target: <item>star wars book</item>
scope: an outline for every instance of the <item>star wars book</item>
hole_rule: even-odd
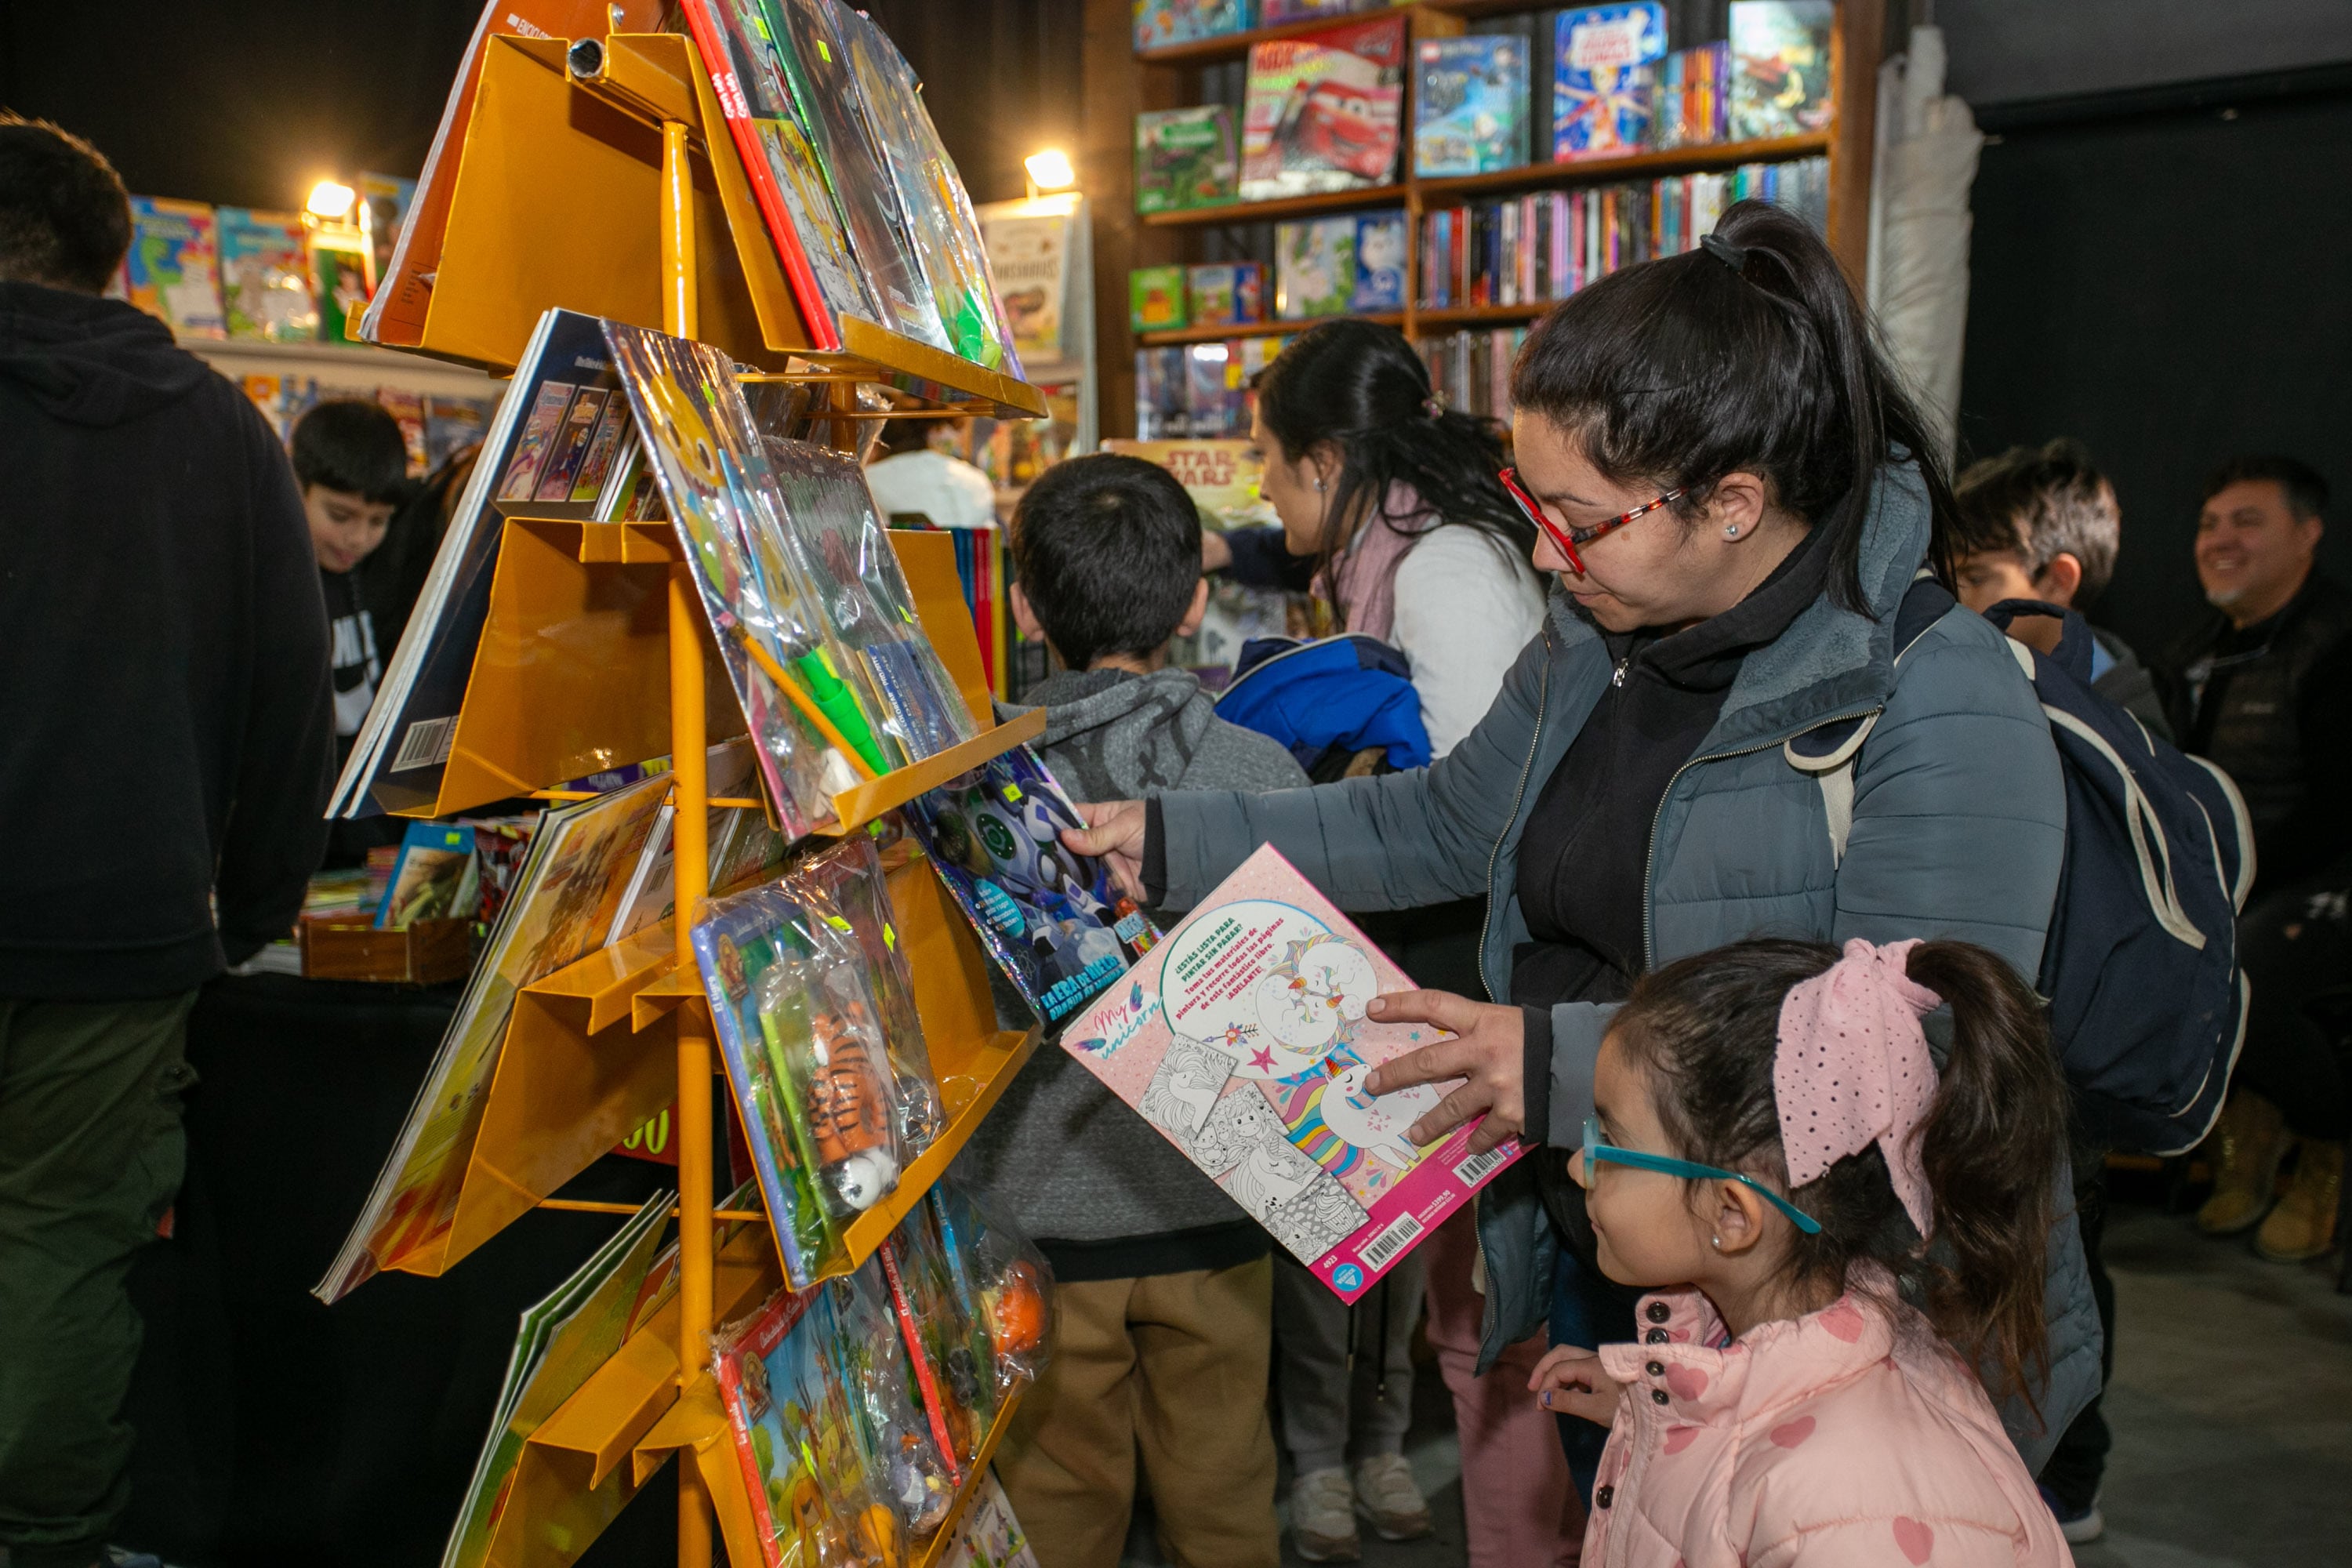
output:
[[[1342,1300],[1353,1301],[1524,1151],[1516,1139],[1481,1155],[1469,1152],[1475,1120],[1424,1148],[1411,1142],[1406,1131],[1457,1086],[1445,1082],[1372,1096],[1365,1081],[1381,1064],[1449,1036],[1427,1024],[1378,1023],[1367,1012],[1373,996],[1413,988],[1411,981],[1271,846],[1262,847],[1062,1034],[1061,1046],[1177,1147]]]

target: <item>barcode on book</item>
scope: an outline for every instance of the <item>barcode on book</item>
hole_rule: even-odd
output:
[[[1482,1154],[1473,1156],[1454,1167],[1454,1174],[1466,1186],[1473,1186],[1507,1163],[1509,1157],[1507,1145],[1501,1145]]]
[[[415,721],[410,725],[389,771],[395,773],[445,763],[451,753],[457,715],[441,719]]]
[[[1360,1250],[1359,1260],[1368,1268],[1375,1270],[1385,1268],[1423,1235],[1423,1226],[1417,1216],[1408,1214],[1401,1216],[1382,1230]]]

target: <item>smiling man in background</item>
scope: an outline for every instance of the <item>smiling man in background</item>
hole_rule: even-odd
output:
[[[2208,483],[2196,534],[2195,561],[2205,596],[2219,613],[2174,648],[2167,663],[2168,709],[2184,750],[2208,758],[2231,774],[2243,795],[2256,837],[2258,882],[2241,922],[2239,951],[2253,998],[2234,1090],[2210,1143],[2216,1184],[2198,1219],[2208,1234],[2230,1236],[2259,1226],[2256,1250],[2279,1262],[2319,1257],[2332,1246],[2352,1098],[2333,1039],[2309,1005],[2352,973],[2346,894],[2352,887],[2352,826],[2337,799],[2352,773],[2352,593],[2315,568],[2328,487],[2313,468],[2289,457],[2248,457],[2227,462]],[[2288,1189],[2273,1203],[2278,1170],[2292,1149],[2296,1161]]]

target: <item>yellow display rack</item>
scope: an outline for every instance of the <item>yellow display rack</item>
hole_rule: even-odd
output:
[[[709,1334],[782,1283],[773,1238],[757,1215],[743,1215],[722,1253],[713,1210],[712,1026],[696,978],[690,919],[707,894],[709,808],[762,809],[761,801],[709,799],[706,746],[743,728],[725,682],[706,679],[715,650],[696,588],[668,525],[506,517],[488,618],[436,799],[415,813],[440,816],[667,751],[673,760],[675,921],[588,956],[519,994],[449,1232],[399,1268],[437,1275],[535,1206],[607,1209],[550,1195],[676,1097],[679,1244],[677,1296],[530,1437],[488,1552],[492,1564],[560,1568],[574,1561],[670,1453],[679,1454],[678,1564],[708,1568],[715,1514],[735,1563],[761,1562],[743,1479],[709,1366]],[[814,352],[757,210],[707,72],[682,37],[620,34],[572,40],[494,37],[486,41],[478,93],[456,165],[448,221],[417,352],[497,367],[515,365],[542,310],[558,306],[706,341],[772,380],[887,388],[889,409],[830,399],[837,439],[899,410],[1042,416],[1044,398],[1024,383],[867,323],[845,318],[838,352]],[[1000,1029],[978,938],[925,862],[892,857],[888,885],[949,1124],[884,1201],[849,1227],[845,1268],[863,1263],[941,1174],[1039,1041],[1039,1032]],[[859,784],[834,798],[844,834],[1042,731],[1042,712],[997,725],[948,535],[893,533],[919,617],[983,732],[971,743]],[[971,1476],[977,1479],[1004,1427],[1006,1404]],[[952,1528],[939,1531],[922,1563],[942,1551]]]

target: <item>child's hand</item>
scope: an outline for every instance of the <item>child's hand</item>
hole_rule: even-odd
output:
[[[1605,1373],[1595,1351],[1573,1346],[1558,1346],[1549,1351],[1538,1363],[1528,1384],[1545,1409],[1556,1414],[1576,1415],[1602,1426],[1612,1425],[1622,1386]]]

